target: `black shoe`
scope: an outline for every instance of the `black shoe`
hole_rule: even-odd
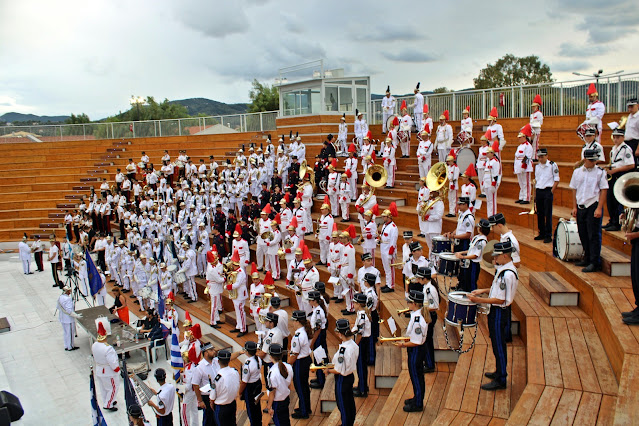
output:
[[[621,313],[622,317],[622,318],[631,317],[636,315],[639,314],[639,307],[637,307],[632,310],[633,311],[623,312]]]
[[[310,383],[309,387],[312,389],[323,389],[323,386],[318,383]]]
[[[329,299],[332,301],[337,301],[338,299],[338,297],[334,297],[336,296],[332,297]]]
[[[118,408],[116,407],[112,407],[110,408],[103,408],[104,410],[113,412],[118,411]]]
[[[341,222],[348,222],[351,220],[347,219],[342,219]]]
[[[604,230],[609,230],[607,229],[613,227],[616,225],[610,222],[609,221],[606,225],[602,226],[603,231]]]
[[[481,194],[480,193],[479,198],[486,198],[486,195],[485,194]]]
[[[603,228],[607,231],[612,232],[620,231],[621,229],[621,227],[619,225],[615,225],[607,228]]]
[[[526,205],[530,204],[530,201],[521,201],[521,203],[519,204]]]
[[[236,328],[233,329],[229,332],[233,333],[237,333],[241,331],[240,330]]]
[[[344,303],[344,299],[339,299],[339,298],[333,303],[339,304]]]
[[[75,347],[74,345],[74,347],[69,350],[72,351],[80,349],[78,348],[80,347]]]
[[[494,372],[489,372],[484,374],[484,376],[490,379],[494,379],[493,380],[497,378],[497,373],[496,371]]]
[[[403,408],[403,411],[408,412],[419,412],[423,411],[423,406],[419,407],[415,405],[411,404],[407,405],[406,404]]]
[[[411,316],[411,312],[405,312],[404,315],[406,318],[410,318]]]
[[[225,324],[225,322],[221,320],[217,321],[218,326],[220,324]],[[220,313],[222,313],[221,311]]]
[[[547,244],[550,243],[554,242],[553,241],[551,237],[546,237],[543,242]]]
[[[584,260],[578,262],[577,263],[576,261],[575,266],[581,267],[588,266],[589,264],[589,262]]]
[[[495,390],[504,389],[508,388],[506,383],[501,383],[495,380],[494,380],[490,382],[482,385],[480,389],[487,390]]]
[[[639,315],[634,315],[636,316],[631,316],[623,318],[622,319],[623,322],[628,325],[639,325]]]
[[[434,368],[425,368],[424,371],[425,374],[429,374],[434,372],[437,370]]]
[[[246,332],[241,332],[237,334],[236,337],[240,338],[241,337],[245,336],[246,334]]]
[[[130,298],[131,299],[136,299],[136,296],[135,295],[131,295]]]
[[[595,272],[598,270],[597,266],[593,264],[589,264],[588,266],[582,269],[582,272],[587,273]]]
[[[319,380],[317,379],[311,379],[309,383],[312,384],[319,384]]]
[[[292,418],[297,419],[309,419],[310,416],[308,414],[306,415],[301,414],[301,412],[294,412],[291,416]]]
[[[404,400],[404,405],[409,405],[413,403],[414,398],[412,398]]]
[[[545,237],[541,235],[537,235],[539,236],[534,237],[534,240],[538,241],[540,240],[544,240],[545,238]]]
[[[141,303],[137,300],[135,300],[134,303],[138,305]]]
[[[221,329],[221,326],[217,325],[218,324],[215,324],[211,325],[211,327],[217,329]]]
[[[52,287],[60,287],[56,284],[53,284]]]
[[[362,392],[358,390],[354,390],[353,392],[353,396],[356,397],[367,397],[368,393],[369,392]]]
[[[357,314],[356,313],[355,311],[348,311],[344,310],[346,311],[342,311],[344,315],[348,316],[353,315]]]
[[[387,286],[384,286],[381,290],[382,293],[387,293],[394,292],[394,289]]]
[[[447,214],[446,213],[446,217],[451,217],[451,218],[456,216],[453,214],[449,214],[451,213]]]
[[[326,264],[320,261],[315,264],[318,265],[325,266]]]
[[[425,235],[421,233],[417,235],[418,237],[423,238],[425,237]]]
[[[516,202],[515,200],[515,203],[520,204],[524,201],[521,200],[517,200]]]

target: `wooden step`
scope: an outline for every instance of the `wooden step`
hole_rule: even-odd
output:
[[[245,315],[247,327],[247,332],[250,333],[254,333],[256,330],[256,326],[255,322],[251,316],[247,315]],[[224,319],[227,323],[232,324],[236,324],[236,315],[235,311],[228,311],[223,314],[225,318]]]
[[[602,268],[603,272],[613,277],[630,277],[631,262],[629,256],[613,248],[602,245],[601,250]]]
[[[96,169],[92,170],[87,170],[86,173],[91,174],[107,174],[108,172],[108,170],[104,169]]]
[[[60,209],[75,209],[79,206],[78,205],[77,203],[66,202],[64,203],[60,203],[56,204],[56,207]]]
[[[39,226],[40,228],[45,229],[53,229],[64,228],[64,224],[62,223],[40,223]]]
[[[326,374],[325,384],[320,394],[320,409],[321,413],[331,413],[337,406],[335,395],[335,378],[333,374]]]
[[[108,162],[105,161],[101,162],[97,162],[93,164],[93,166],[98,167],[108,166],[112,166],[115,164],[112,162]]]
[[[49,218],[63,219],[66,215],[66,213],[64,212],[49,212],[48,215]]]
[[[79,180],[82,182],[94,182],[101,181],[101,178],[97,177],[84,177]]]
[[[387,344],[377,346],[376,353],[376,361],[374,369],[375,373],[375,387],[379,389],[383,388],[388,389],[392,389],[397,381],[399,376],[402,371],[402,351],[398,346]]]
[[[80,200],[86,197],[86,195],[84,194],[67,194],[69,195],[65,195],[65,199],[70,200]]]
[[[113,148],[107,148],[107,150],[106,151],[111,153],[120,152],[125,152],[126,150],[126,148],[122,147],[117,147]]]
[[[89,190],[93,187],[92,186],[84,185],[76,185],[78,186],[73,186],[72,189],[76,191],[91,191]]]
[[[555,272],[532,272],[529,277],[530,286],[536,291],[549,306],[578,306],[579,292],[569,283]]]
[[[217,337],[212,333],[210,333],[202,336],[202,338],[200,339],[203,344],[207,343],[211,343],[217,351],[225,349],[228,350],[232,351],[232,346]]]

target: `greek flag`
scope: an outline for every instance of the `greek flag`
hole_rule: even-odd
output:
[[[164,297],[163,292],[160,285],[160,281],[158,279],[157,289],[158,299],[157,306],[157,310],[159,318],[163,318],[164,317],[165,309],[165,301]]]
[[[85,255],[86,259],[88,276],[91,295],[96,295],[102,286],[102,281],[99,273],[91,257],[88,249],[86,249]]]
[[[174,370],[174,379],[176,383],[179,383],[181,379],[181,375],[184,367],[179,345],[179,342],[177,333],[178,329],[177,327],[172,327],[171,346],[171,365]]]
[[[91,406],[92,416],[92,426],[108,426],[104,418],[100,408],[97,402],[94,377],[93,370],[91,370],[90,377]]]

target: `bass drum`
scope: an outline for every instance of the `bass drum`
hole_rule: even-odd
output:
[[[401,117],[397,116],[399,115],[394,114],[394,115],[389,116],[386,122],[386,128],[388,132],[396,116],[399,121]]]
[[[470,164],[476,164],[476,156],[474,151],[470,148],[461,148],[457,153],[457,163],[460,173],[464,173],[467,169]]]
[[[577,260],[581,259],[583,256],[583,249],[578,232],[577,223],[572,220],[568,221],[564,219],[560,219],[555,232],[555,237],[554,252],[555,256],[564,261]]]

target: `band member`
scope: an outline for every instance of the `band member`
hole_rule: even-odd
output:
[[[329,197],[331,208],[332,206],[332,213],[334,217],[339,216],[339,205],[338,201],[340,180],[340,175],[336,172],[336,168],[337,160],[333,159],[331,163],[328,167],[329,172],[328,177],[326,190]],[[350,192],[349,195],[350,198]]]
[[[480,141],[481,144],[478,151],[477,165],[477,169],[480,193],[479,198],[486,198],[484,191],[483,183],[483,179],[488,159],[487,154],[487,150],[491,148],[490,135],[489,129],[485,134],[481,136]]]
[[[405,334],[409,340],[397,342],[397,346],[407,348],[408,356],[408,367],[414,395],[413,398],[406,400],[403,409],[406,412],[416,412],[423,411],[423,404],[425,387],[424,374],[424,358],[425,354],[423,348],[428,331],[429,326],[422,314],[424,299],[424,292],[412,290],[408,297],[408,307],[410,310],[410,319]]]
[[[262,366],[262,360],[257,355],[258,348],[256,342],[252,341],[247,341],[244,346],[244,351],[247,356],[247,360],[243,364],[241,372],[241,379],[239,391],[240,397],[245,402],[247,415],[251,426],[262,426],[262,412],[259,401],[254,399],[262,392],[261,370]]]
[[[407,105],[404,99],[400,109],[402,118],[398,122],[399,128],[397,133],[397,137],[399,141],[399,144],[402,154],[401,158],[408,158],[410,154],[410,146],[411,132],[413,124],[413,121],[411,117],[408,113]],[[392,142],[393,147],[397,147],[396,143],[390,138]]]
[[[99,321],[97,331],[97,340],[92,346],[92,352],[95,363],[95,375],[105,402],[104,409],[110,411],[117,411],[117,407],[115,407],[118,390],[120,385],[119,362],[118,356],[114,348],[107,343],[107,332],[102,322]]]
[[[329,213],[331,205],[327,204],[328,196],[326,196],[324,202],[320,208],[321,215],[319,219],[318,231],[317,236],[320,248],[320,260],[319,265],[326,265],[328,261],[329,249],[334,220],[331,214]]]
[[[355,226],[351,224],[347,231],[342,232],[340,236],[343,245],[341,258],[339,266],[339,279],[343,289],[342,293],[345,297],[346,307],[341,313],[345,315],[354,315],[353,294],[354,281],[356,272],[355,249],[352,244],[353,240],[356,236]]]
[[[154,413],[155,411],[158,426],[173,426],[173,415],[172,413],[176,392],[175,386],[170,383],[166,383],[166,373],[164,369],[159,368],[154,371],[154,376],[160,387],[158,391],[151,390],[158,397],[158,401],[157,405],[151,398],[148,402],[148,405],[153,408]]]
[[[486,150],[487,156],[486,167],[483,178],[483,190],[486,197],[486,201],[487,215],[490,216],[494,215],[497,209],[497,191],[501,182],[501,164],[499,160],[496,156],[495,147],[496,149],[498,144],[496,141],[491,147]]]
[[[285,238],[283,243],[285,255],[285,259],[287,264],[287,276],[292,263],[295,259],[295,256],[300,243],[299,237],[296,234],[296,225],[297,221],[295,217],[288,226],[287,233],[288,234]]]
[[[302,306],[299,308],[306,311],[310,316],[312,309],[308,301],[308,293],[314,290],[314,286],[317,281],[319,281],[319,272],[313,263],[313,259],[307,246],[305,244],[304,249],[303,259],[305,270],[300,283],[302,295],[301,296]]]
[[[475,219],[469,208],[469,199],[466,197],[460,197],[458,202],[459,214],[457,226],[454,232],[450,232],[445,235],[456,241],[452,251],[457,252],[467,250],[471,239],[474,233]]]
[[[602,146],[597,140],[597,131],[596,126],[592,125],[586,129],[584,133],[584,144],[582,147],[581,155],[581,159],[584,160],[584,155],[585,151],[589,149],[597,151],[598,155],[596,164],[601,164],[605,163],[605,154]],[[575,163],[575,166],[579,166],[580,163]]]
[[[422,211],[428,204],[430,200],[430,191],[427,185],[427,177],[420,177],[419,182],[419,188],[418,193],[417,204],[416,209],[418,217],[418,224],[420,232],[417,236],[422,238],[425,237],[425,227],[426,223]]]
[[[184,426],[193,426],[199,424],[198,413],[197,398],[193,389],[193,375],[198,363],[198,358],[196,354],[195,348],[191,348],[189,351],[181,352],[184,365],[184,372],[182,376],[182,381],[184,384],[184,393],[182,398],[180,410],[181,422]]]
[[[339,153],[343,155],[347,150],[347,141],[348,127],[346,121],[345,113],[341,116],[340,121],[338,132],[338,138],[337,136],[338,141]]]
[[[337,351],[334,355],[332,361],[333,367],[327,370],[328,372],[335,375],[335,396],[337,401],[337,405],[341,415],[341,424],[345,426],[353,426],[356,415],[356,407],[354,399],[353,387],[354,381],[354,373],[357,367],[357,361],[359,354],[359,348],[353,339],[353,334],[348,320],[343,318],[336,321],[336,332],[341,341]]]
[[[350,197],[351,200],[355,200],[357,197],[357,177],[358,179],[357,168],[358,163],[356,149],[355,144],[351,144],[348,149],[348,153],[349,157],[344,161],[345,172],[348,178],[351,192]],[[367,135],[367,139],[373,138],[372,137],[370,130]]]
[[[284,350],[281,344],[272,344],[269,348],[269,355],[273,361],[273,366],[269,370],[267,384],[269,391],[270,391],[266,409],[271,416],[275,425],[280,425],[285,426],[290,425],[289,408],[290,401],[289,397],[290,393],[290,385],[294,375],[292,367],[288,364],[282,361]]]
[[[364,114],[357,109],[355,115],[356,119],[354,123],[354,127],[355,137],[357,142],[357,146],[361,148],[364,137],[368,134],[368,125],[364,118]]]
[[[459,169],[456,163],[456,159],[453,155],[449,155],[446,157],[447,169],[447,173],[449,189],[448,194],[449,208],[449,212],[445,217],[455,217],[456,211],[457,199],[457,195],[459,174]]]
[[[432,258],[432,240],[434,236],[441,234],[445,206],[443,201],[439,198],[439,191],[430,191],[430,198],[425,202],[432,203],[432,205],[425,213],[422,217],[423,228],[420,227],[424,236],[429,252],[429,258]]]
[[[431,160],[433,149],[433,144],[430,140],[430,133],[431,129],[428,124],[424,124],[424,128],[420,133],[420,141],[418,145],[417,151],[418,165],[420,178],[425,178],[431,166]]]
[[[210,386],[213,380],[217,375],[220,367],[217,357],[217,352],[211,343],[206,343],[202,348],[203,359],[200,361],[195,369],[191,380],[193,389],[196,395],[198,408],[203,410],[203,426],[211,426],[215,425],[215,420],[213,408],[210,403],[210,391],[200,390],[207,385]]]
[[[423,111],[423,117],[421,131],[428,129],[428,131],[429,137],[434,127],[433,121],[429,114],[429,108],[428,104],[424,104]]]
[[[453,133],[451,125],[446,123],[449,119],[449,113],[446,109],[439,117],[439,124],[436,133],[436,145],[439,159],[440,163],[446,161],[447,155],[452,147],[453,139]]]
[[[339,230],[337,230],[337,226],[334,222],[333,226],[333,230],[331,235],[332,239],[329,248],[329,255],[327,261],[327,267],[331,277],[339,277],[339,265],[341,261],[342,247]],[[330,299],[339,303],[343,302],[342,287],[339,282],[335,284],[333,294],[335,295]]]
[[[350,221],[350,211],[351,193],[350,184],[348,180],[348,176],[346,173],[342,173],[338,191],[339,207],[341,211],[342,222],[346,222]]]
[[[262,272],[264,265],[264,260],[266,256],[267,248],[267,241],[261,237],[265,234],[271,232],[271,221],[267,216],[272,212],[269,204],[260,212],[260,218],[258,224],[256,257],[258,270]]]
[[[537,152],[539,148],[539,142],[541,130],[541,126],[543,125],[543,115],[540,109],[542,102],[542,97],[537,93],[531,106],[532,112],[530,116],[530,125],[532,129],[532,138],[533,152],[535,156],[533,161],[537,161]]]
[[[627,101],[627,109],[628,113],[625,129],[624,141],[633,151],[635,158],[639,155],[639,102],[636,97]]]
[[[530,124],[526,124],[520,131],[518,135],[519,145],[515,153],[514,172],[517,176],[520,189],[519,193],[519,197],[516,203],[523,204],[529,204],[531,195],[531,183],[530,176],[533,171],[532,159],[534,154],[532,144],[531,146],[532,134],[532,129]]]
[[[469,207],[470,211],[474,213],[475,207],[476,197],[477,191],[477,187],[472,177],[478,176],[477,175],[474,164],[471,163],[464,172],[461,176],[462,185],[461,186],[461,197],[468,197],[470,201]]]
[[[507,227],[505,218],[502,213],[497,213],[494,215],[489,217],[488,220],[494,232],[500,235],[500,241],[503,242],[510,241],[511,245],[513,249],[511,255],[512,260],[516,267],[518,267],[520,263],[521,259],[520,252],[520,247],[519,243],[517,239],[511,230]]]
[[[552,223],[553,201],[554,194],[559,182],[559,170],[557,164],[548,160],[547,152],[547,148],[539,148],[537,152],[538,163],[535,167],[535,199],[538,223],[539,235],[534,238],[536,240],[542,240],[546,243],[552,243]]]
[[[623,141],[624,135],[624,129],[615,128],[612,133],[614,145],[611,150],[610,155],[611,163],[606,169],[606,173],[610,176],[609,187],[613,188],[617,180],[627,172],[635,169],[635,158],[631,148]],[[622,207],[614,195],[613,191],[607,191],[607,206],[609,217],[609,223],[603,229],[610,231],[619,231],[621,228],[619,222],[619,216],[622,212]]]
[[[292,365],[295,390],[298,395],[299,406],[291,416],[295,419],[308,419],[311,411],[309,379],[311,360],[311,353],[310,340],[313,335],[312,329],[307,319],[307,313],[302,310],[295,310],[292,315],[292,320],[298,323],[298,327],[293,336],[290,349],[289,363]]]
[[[240,264],[240,258],[238,250],[234,250],[231,261],[235,270],[235,280],[232,284],[227,282],[226,287],[227,291],[235,290],[237,294],[236,298],[233,301],[236,317],[236,327],[230,332],[237,333],[237,337],[243,337],[246,333],[247,329],[244,308],[245,302],[248,297],[247,286],[247,276]]]
[[[303,240],[305,235],[312,233],[309,230],[310,226],[307,222],[307,217],[306,210],[301,204],[301,199],[297,196],[293,201],[294,207],[292,212],[294,216],[297,220],[298,226],[296,232],[301,241]]]
[[[283,346],[288,348],[290,332],[288,326],[289,320],[288,314],[285,309],[281,308],[281,299],[277,296],[273,296],[271,299],[271,304],[272,312],[278,317],[277,326],[282,335],[283,340]],[[284,352],[283,359],[287,362],[287,356]],[[268,275],[265,280],[265,286],[268,286],[269,282],[267,282]]]
[[[268,377],[270,367],[273,365],[273,360],[270,355],[269,350],[270,346],[275,344],[282,345],[283,343],[283,337],[281,332],[277,325],[280,318],[274,312],[269,312],[265,315],[264,324],[266,328],[264,335],[262,337],[261,342],[258,346],[259,348],[257,354],[263,361],[264,371],[264,375],[267,386],[269,386]]]
[[[398,216],[397,208],[395,202],[391,202],[390,207],[381,214],[384,219],[379,235],[380,253],[385,276],[385,283],[386,287],[395,288],[395,269],[391,266],[395,261],[397,254],[397,249],[398,229],[392,218]]]
[[[362,234],[366,223],[363,215],[365,211],[370,210],[377,204],[377,198],[375,194],[370,194],[370,187],[367,182],[364,182],[362,186],[362,193],[358,198],[356,202],[355,207],[358,212],[358,217]],[[375,220],[374,216],[371,220]]]
[[[357,293],[355,296],[355,302],[358,306],[358,310],[355,319],[351,332],[355,335],[354,339],[359,349],[359,353],[357,359],[357,364],[358,383],[357,388],[353,392],[353,396],[358,397],[368,397],[368,360],[370,356],[368,352],[370,348],[371,332],[371,318],[369,317],[367,304],[368,298],[365,293]]]
[[[468,139],[472,137],[473,126],[473,122],[471,117],[470,116],[470,106],[466,106],[466,107],[462,112],[462,117],[463,117],[460,123],[461,127],[461,132],[467,133],[466,134]]]
[[[364,214],[366,224],[360,238],[360,243],[364,252],[371,254],[373,267],[375,263],[375,250],[377,245],[377,241],[378,235],[376,222],[372,220],[373,214],[372,210],[367,210]],[[376,204],[372,209],[378,208]]]
[[[415,125],[417,131],[421,131],[423,124],[422,124],[424,105],[424,98],[420,91],[420,82],[418,82],[414,91],[415,96],[413,104],[410,105],[414,109]]]
[[[231,352],[225,349],[218,351],[218,360],[220,369],[213,382],[210,395],[210,405],[213,407],[216,424],[221,425],[236,425],[236,402],[235,400],[239,393],[240,383],[240,376],[238,372],[235,368],[229,367],[229,363],[231,359]]]
[[[328,324],[327,317],[327,309],[322,303],[320,291],[311,291],[309,294],[309,302],[312,308],[310,320],[311,327],[313,328],[313,335],[311,339],[310,346],[314,350],[321,346],[327,355],[328,353],[326,335],[326,329]],[[322,389],[325,383],[325,375],[322,369],[316,371],[316,379],[311,380],[310,387],[314,389]],[[316,365],[322,364],[328,361],[325,359],[317,359],[313,353],[314,360]]]
[[[360,257],[363,263],[363,266],[359,268],[357,276],[357,281],[359,292],[363,293],[365,288],[367,287],[367,283],[365,281],[367,274],[371,274],[378,278],[376,280],[373,284],[373,287],[375,287],[375,291],[378,291],[381,285],[380,272],[377,268],[374,267],[372,261],[372,257],[370,253],[363,253]]]
[[[254,319],[257,331],[262,332],[264,331],[264,325],[260,321],[260,302],[265,292],[264,284],[261,281],[255,262],[251,263],[251,278],[252,282],[249,291],[249,306],[250,312]]]
[[[381,104],[383,113],[382,116],[382,133],[385,134],[387,133],[387,122],[390,117],[394,115],[395,109],[396,100],[391,94],[390,90],[390,86],[388,84],[387,88],[385,98],[382,98]]]
[[[501,124],[497,123],[498,116],[498,112],[497,107],[493,107],[488,118],[489,124],[487,131],[490,130],[490,137],[488,137],[489,141],[492,143],[497,140],[499,141],[498,151],[501,151],[506,142],[504,138],[503,128]]]
[[[360,150],[360,155],[362,166],[362,174],[365,175],[370,164],[374,161],[375,157],[375,146],[372,144],[368,134],[367,134],[364,140]],[[397,119],[395,116],[395,120]]]
[[[479,233],[472,238],[468,250],[460,251],[455,254],[457,258],[462,260],[461,268],[468,270],[460,274],[459,286],[462,291],[470,292],[476,289],[480,270],[480,263],[482,259],[482,253],[487,241],[487,236],[490,232],[491,228],[490,222],[486,219],[481,219],[477,225]],[[464,279],[460,279],[463,275]]]
[[[420,286],[416,284],[415,275],[420,267],[429,267],[429,262],[423,255],[423,250],[421,244],[416,241],[415,242],[411,242],[409,246],[411,254],[407,261],[404,263],[403,272],[405,283],[405,296],[408,297],[411,289],[419,290]],[[382,289],[382,292],[387,292],[386,289]]]
[[[571,179],[570,186],[573,190],[573,203],[572,216],[577,218],[578,232],[584,251],[584,260],[576,263],[577,266],[584,266],[581,272],[594,272],[601,269],[601,228],[603,212],[603,204],[606,199],[608,188],[608,182],[606,178],[606,172],[594,165],[599,157],[596,151],[587,149],[584,154],[584,165],[574,171]]]
[[[245,268],[249,265],[250,254],[248,242],[242,238],[242,230],[238,223],[234,228],[233,237],[231,251],[234,257],[236,250],[238,253],[239,260],[238,263],[240,267]]]
[[[299,245],[295,250],[295,258],[290,264],[287,273],[286,282],[286,286],[295,291],[296,298],[299,309],[303,309],[304,305],[302,297],[300,282],[305,271],[305,268],[303,260],[303,256],[305,244],[301,241]]]
[[[597,130],[597,142],[601,143],[602,126],[602,122],[605,111],[605,106],[599,99],[599,95],[596,88],[594,83],[591,83],[587,91],[587,94],[589,98],[589,104],[586,110],[586,119],[584,123],[596,126]]]
[[[386,188],[393,188],[395,183],[396,161],[395,155],[396,151],[395,147],[392,145],[392,141],[390,138],[386,138],[384,146],[382,153],[383,163],[387,173],[388,178],[386,184]],[[401,157],[408,157],[408,155]]]
[[[280,260],[278,254],[280,243],[282,239],[282,235],[279,229],[279,216],[276,216],[271,222],[271,231],[273,235],[272,239],[266,241],[267,248],[266,259],[266,271],[272,275],[275,280],[280,280]]]
[[[472,302],[479,303],[486,303],[491,305],[488,321],[489,330],[493,352],[495,359],[496,371],[484,374],[492,381],[481,386],[484,390],[507,389],[507,349],[506,344],[507,318],[511,316],[511,305],[516,294],[518,283],[518,273],[512,262],[511,254],[514,247],[508,242],[496,243],[492,254],[497,270],[490,289],[478,289],[473,291],[469,297]],[[486,293],[489,297],[483,297]]]
[[[430,318],[430,322],[428,328],[424,345],[424,373],[431,373],[435,371],[435,357],[433,335],[434,337],[434,330],[437,320],[437,312],[439,308],[439,290],[437,282],[431,279],[431,269],[420,267],[416,275],[420,280],[420,284],[422,284],[423,293],[425,298],[424,304]],[[426,321],[428,319],[424,317]]]

